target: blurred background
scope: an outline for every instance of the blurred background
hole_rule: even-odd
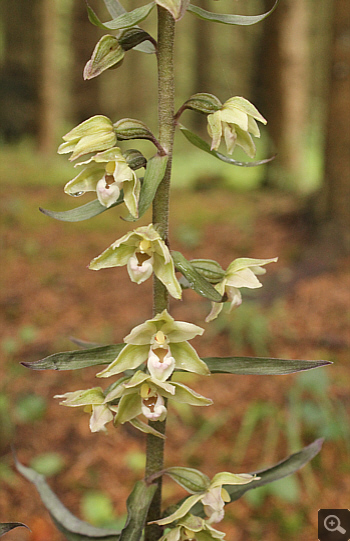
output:
[[[277,154],[271,163],[254,168],[232,167],[196,149],[179,134],[176,138],[171,211],[171,243],[188,258],[214,258],[225,268],[235,257],[280,257],[275,267],[269,266],[262,291],[244,296],[243,305],[233,314],[225,313],[210,326],[203,323],[210,308],[207,302],[186,291],[182,303],[171,303],[173,317],[191,321],[206,328],[203,340],[193,343],[201,355],[249,355],[333,360],[334,366],[296,376],[228,379],[219,377],[204,382],[191,375],[183,379],[216,402],[210,410],[198,413],[183,407],[172,411],[167,462],[199,467],[210,476],[219,470],[252,471],[272,464],[319,437],[326,438],[322,453],[297,476],[256,491],[229,507],[225,527],[229,539],[255,541],[265,538],[272,540],[316,539],[318,508],[347,508],[350,494],[349,457],[349,347],[350,295],[349,248],[350,226],[350,3],[346,0],[282,0],[274,13],[260,24],[245,27],[211,24],[188,13],[177,25],[176,64],[176,108],[197,91],[213,93],[223,102],[234,95],[243,96],[253,102],[268,121],[257,144],[257,160]],[[25,521],[33,531],[15,530],[5,537],[10,541],[60,541],[34,489],[14,472],[9,443],[14,442],[20,459],[48,476],[52,486],[72,512],[97,525],[122,525],[126,498],[134,481],[142,476],[144,440],[128,428],[110,429],[110,437],[89,434],[87,415],[58,405],[52,395],[96,385],[93,370],[76,373],[28,372],[18,362],[36,360],[57,351],[72,349],[70,335],[98,343],[120,342],[133,326],[150,317],[151,284],[130,284],[123,268],[92,273],[85,266],[129,228],[119,217],[120,207],[88,221],[71,224],[51,220],[38,212],[38,206],[63,211],[88,201],[89,196],[73,201],[62,192],[63,185],[77,173],[65,157],[55,154],[63,134],[90,116],[103,113],[115,121],[125,117],[142,119],[156,134],[157,97],[155,57],[135,51],[128,52],[122,65],[90,81],[83,81],[82,70],[103,32],[88,21],[84,0],[2,0],[0,7],[0,164],[2,253],[0,333],[0,522]],[[272,0],[200,1],[201,8],[224,13],[259,14],[271,8]],[[180,121],[207,140],[205,116],[186,111]],[[168,503],[184,494],[168,483],[164,489]],[[110,19],[100,1],[89,2],[103,21]],[[155,12],[140,26],[155,36]],[[149,142],[132,142],[149,157],[154,152]],[[246,162],[246,156],[238,150],[233,157]],[[139,225],[146,225],[151,219],[148,213]]]

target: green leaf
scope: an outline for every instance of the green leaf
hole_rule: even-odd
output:
[[[75,517],[62,503],[46,482],[44,476],[36,472],[32,469],[24,466],[15,458],[16,469],[29,481],[34,484],[40,496],[42,501],[58,529],[65,535],[68,540],[73,541],[89,541],[93,540],[114,541],[119,541],[120,537],[120,532],[115,530],[99,528],[93,526]]]
[[[111,16],[114,19],[118,18],[121,14],[127,13],[123,6],[122,6],[118,0],[104,0],[105,5]],[[138,45],[135,49],[145,53],[151,54],[155,53],[156,50],[153,44],[148,42]]]
[[[160,183],[163,180],[168,160],[168,156],[155,155],[155,156],[148,160],[142,185],[140,195],[138,208],[139,212],[138,218],[142,217],[153,201],[155,194]],[[128,221],[134,221],[137,219],[130,215],[125,219]]]
[[[86,220],[95,216],[122,203],[123,201],[123,195],[121,195],[116,202],[108,208],[102,205],[97,199],[89,202],[79,207],[66,211],[57,212],[45,209],[39,207],[39,210],[44,214],[57,220],[71,222],[76,222]]]
[[[279,0],[276,0],[271,10],[260,15],[252,16],[247,16],[226,14],[222,14],[214,13],[210,12],[198,7],[191,4],[188,6],[187,10],[202,19],[214,22],[232,25],[252,25],[258,23],[264,19],[274,11],[277,6]]]
[[[189,283],[191,288],[195,290],[199,294],[204,297],[214,302],[221,302],[222,298],[221,294],[212,286],[209,281],[196,271],[196,270],[193,266],[180,252],[172,251],[171,253],[176,269],[182,273]]]
[[[305,447],[300,451],[295,453],[273,466],[267,469],[251,472],[254,476],[255,474],[261,479],[254,480],[250,483],[246,485],[225,485],[225,489],[229,492],[231,498],[231,502],[240,498],[243,494],[249,490],[260,487],[286,477],[296,472],[304,466],[318,454],[321,449],[323,442],[323,438],[315,440],[312,444]]]
[[[108,364],[114,360],[119,355],[120,351],[124,348],[125,344],[116,344],[91,348],[83,350],[78,350],[56,353],[38,361],[26,362],[21,362],[22,365],[33,370],[74,370],[99,365]]]
[[[168,475],[177,483],[186,490],[192,494],[200,492],[203,492],[208,489],[210,485],[210,478],[198,470],[192,468],[182,467],[171,467],[164,470],[164,474]]]
[[[208,153],[222,161],[229,164],[244,167],[253,167],[265,164],[273,160],[275,156],[262,160],[258,161],[246,162],[241,162],[234,159],[230,158],[215,150],[211,150],[209,144],[198,136],[183,126],[180,126],[180,129],[183,134],[193,145],[202,150]]]
[[[18,522],[13,522],[15,523],[0,523],[0,536],[2,536],[6,533],[17,527],[24,527],[28,529],[29,529],[28,526],[22,523]]]
[[[154,7],[155,3],[152,2],[144,6],[137,8],[130,12],[121,13],[115,18],[111,21],[104,23],[101,22],[94,11],[88,5],[88,13],[90,22],[95,25],[103,29],[114,30],[119,30],[133,27],[135,26],[146,18]]]
[[[145,525],[148,510],[158,486],[155,484],[148,485],[143,481],[138,481],[135,485],[127,500],[127,519],[126,524],[121,533],[120,541],[140,541],[142,535],[142,531]]]
[[[320,367],[332,364],[332,362],[322,360],[318,361],[304,360],[298,360],[267,358],[245,357],[209,357],[202,359],[207,365],[211,373],[227,373],[241,375],[284,375]]]

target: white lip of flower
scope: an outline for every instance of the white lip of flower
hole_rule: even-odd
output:
[[[256,150],[251,134],[256,137],[260,137],[260,131],[256,121],[257,120],[266,125],[266,120],[252,104],[247,100],[241,97],[233,97],[226,101],[219,110],[214,113],[208,115],[208,132],[212,139],[211,150],[218,150],[223,135],[224,137],[228,153],[231,155],[236,145],[240,146],[249,157],[254,158]]]
[[[152,377],[160,381],[166,381],[171,375],[175,367],[175,360],[171,353],[171,352],[166,335],[161,330],[157,332],[154,338],[154,343],[151,347],[149,353],[147,363],[147,367]]]
[[[88,160],[76,164],[76,166],[85,165],[84,169],[74,178],[65,185],[64,192],[70,195],[82,195],[88,191],[96,191],[98,199],[103,206],[110,207],[119,199],[121,188],[124,192],[124,202],[129,211],[134,217],[138,217],[138,203],[140,192],[140,181],[135,172],[128,165],[119,147],[114,147],[102,152],[97,153]]]
[[[262,266],[272,262],[276,262],[279,258],[265,259],[240,258],[233,261],[228,267],[225,273],[225,278],[214,287],[223,295],[227,294],[228,299],[231,303],[230,307],[230,311],[234,308],[238,307],[242,302],[242,297],[239,288],[245,287],[250,289],[254,289],[262,287],[262,283],[258,280],[257,275],[262,275],[266,273],[266,269],[262,268]],[[218,316],[223,307],[223,303],[218,303],[212,302],[212,307],[211,311],[204,321],[209,322]]]
[[[149,419],[154,421],[157,420],[164,420],[167,414],[167,410],[164,404],[164,400],[162,396],[155,393],[151,393],[151,396],[148,396],[142,399],[141,409],[144,416]]]
[[[230,502],[230,497],[225,489],[219,486],[214,488],[213,488],[205,494],[201,501],[204,507],[204,510],[208,518],[207,522],[210,524],[220,522],[224,517],[224,509],[225,503]]]

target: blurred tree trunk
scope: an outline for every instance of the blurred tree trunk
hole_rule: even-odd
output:
[[[40,70],[40,41],[38,32],[33,32],[33,28],[38,28],[40,16],[40,0],[25,2],[18,0],[3,0],[0,4],[3,34],[3,57],[0,90],[0,131],[5,141],[12,141],[21,137],[24,133],[36,135],[38,131]]]
[[[272,142],[272,151],[278,154],[276,161],[272,163],[268,173],[272,181],[283,186],[300,185],[308,119],[309,93],[309,71],[310,67],[309,54],[309,17],[306,0],[284,0],[279,5],[274,13],[265,20],[257,62],[256,78],[257,96],[255,101],[263,114],[268,119],[268,129]],[[265,1],[265,10],[270,9],[271,1]]]
[[[326,125],[325,154],[325,182],[318,201],[316,211],[323,231],[327,230],[327,234],[332,238],[340,250],[350,253],[350,121],[350,5],[349,0],[333,0],[333,25],[329,79],[328,110]]]

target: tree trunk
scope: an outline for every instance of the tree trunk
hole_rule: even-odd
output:
[[[328,112],[326,126],[325,155],[325,182],[322,190],[318,208],[318,216],[338,242],[340,249],[350,254],[350,118],[350,4],[348,0],[334,0],[333,7],[333,35],[331,49],[331,60],[329,78]]]

